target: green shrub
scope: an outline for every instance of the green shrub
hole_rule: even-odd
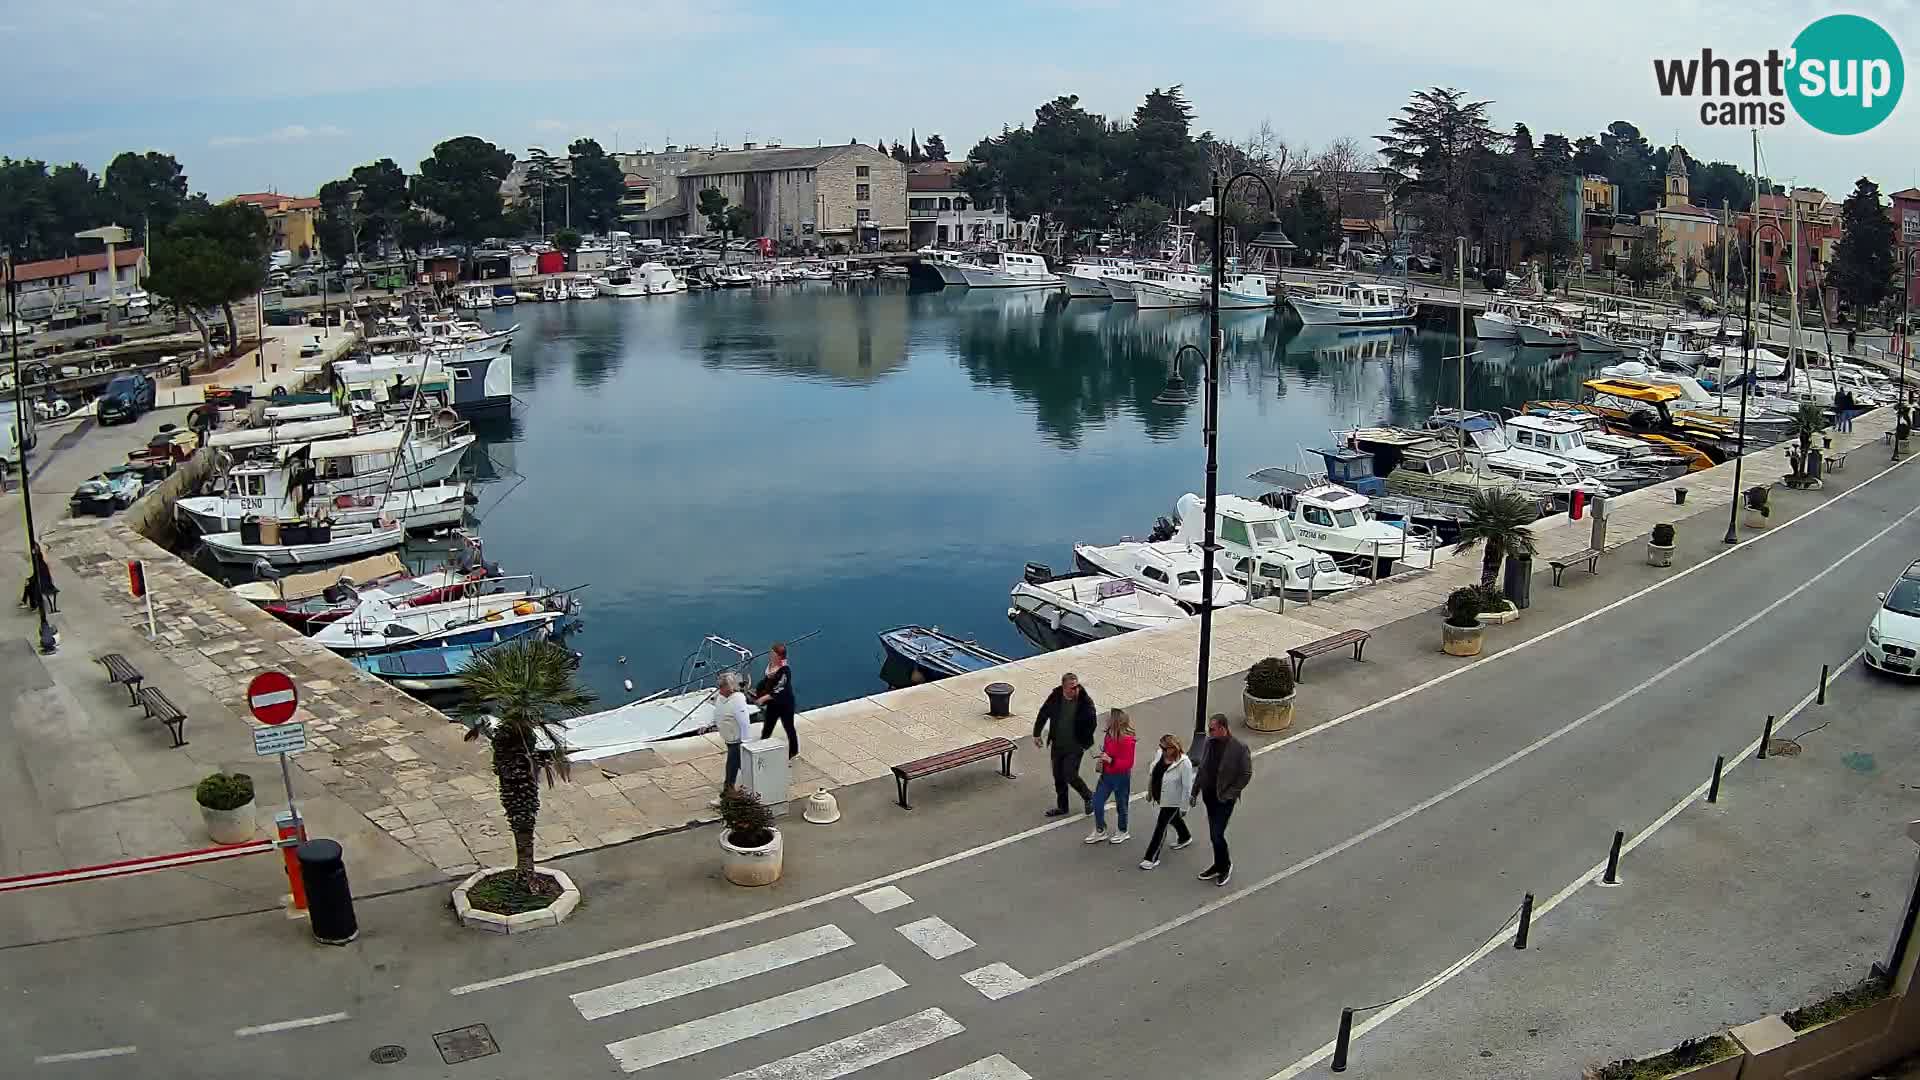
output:
[[[1711,1063],[1733,1055],[1738,1051],[1732,1040],[1721,1034],[1697,1039],[1684,1040],[1671,1051],[1644,1059],[1625,1059],[1589,1069],[1586,1074],[1587,1080],[1661,1080],[1677,1071]]]
[[[237,773],[215,773],[200,781],[195,790],[196,801],[202,806],[212,810],[225,811],[237,809],[253,801],[255,795],[253,782],[248,774]]]
[[[1769,494],[1769,488],[1765,486],[1755,486],[1745,492],[1745,504],[1748,509],[1756,511],[1764,517],[1770,516]]]
[[[1658,523],[1652,530],[1651,542],[1656,546],[1669,547],[1674,545],[1676,533],[1675,527],[1668,523]]]
[[[1789,1010],[1782,1014],[1783,1021],[1796,1032],[1801,1031],[1833,1021],[1883,1000],[1889,995],[1889,981],[1883,977],[1876,975],[1801,1008]]]
[[[1475,591],[1478,597],[1482,613],[1497,613],[1505,610],[1508,602],[1502,590],[1498,587],[1481,585],[1477,584],[1469,587]]]
[[[758,848],[770,843],[773,837],[773,815],[757,794],[736,786],[722,791],[720,813],[729,843],[742,848]]]
[[[1293,695],[1295,688],[1290,663],[1278,657],[1267,657],[1254,664],[1246,676],[1246,692],[1253,697],[1264,699],[1279,699]]]
[[[1478,616],[1485,611],[1483,588],[1477,585],[1461,587],[1450,593],[1446,601],[1446,623],[1456,627],[1469,628],[1478,626]]]

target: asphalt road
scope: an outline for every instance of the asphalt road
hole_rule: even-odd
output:
[[[1674,572],[1661,586],[1268,748],[1234,823],[1235,879],[1223,890],[1193,879],[1208,858],[1204,839],[1142,873],[1143,821],[1128,845],[1083,845],[1084,819],[1049,828],[1030,805],[993,801],[990,771],[907,818],[887,810],[884,783],[845,793],[846,824],[826,830],[791,822],[788,880],[763,896],[715,883],[710,829],[609,850],[567,866],[588,884],[588,903],[562,931],[478,941],[446,920],[439,891],[361,899],[362,941],[347,949],[286,945],[294,931],[276,916],[254,916],[9,950],[0,962],[0,1036],[10,1075],[146,1076],[611,1076],[628,1069],[666,1080],[860,1076],[864,1080],[1181,1075],[1255,1080],[1325,1071],[1314,1056],[1332,1036],[1340,1007],[1393,1000],[1452,968],[1504,925],[1524,893],[1577,895],[1617,829],[1640,835],[1696,789],[1717,754],[1736,755],[1756,738],[1764,715],[1788,713],[1813,690],[1821,662],[1841,663],[1857,649],[1876,592],[1920,550],[1920,470],[1901,467],[1722,557]],[[444,1063],[432,1035],[484,1023],[499,1053],[461,1067]],[[1183,730],[1190,705],[1179,697],[1134,711],[1144,731]],[[992,838],[953,854],[949,833],[976,831],[962,813],[1000,823]],[[1571,964],[1533,983],[1543,995],[1589,978]],[[1427,1060],[1423,1075],[1484,1075],[1481,1063]],[[387,1043],[407,1048],[405,1062],[375,1066],[368,1052]]]

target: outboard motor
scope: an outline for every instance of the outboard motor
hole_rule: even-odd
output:
[[[1030,561],[1025,564],[1023,578],[1029,584],[1043,584],[1053,580],[1054,575],[1048,565]]]

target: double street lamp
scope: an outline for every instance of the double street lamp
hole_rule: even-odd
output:
[[[1737,528],[1738,516],[1744,497],[1741,487],[1745,439],[1751,383],[1755,377],[1753,354],[1755,345],[1754,304],[1758,288],[1758,247],[1762,231],[1770,229],[1785,242],[1786,236],[1774,222],[1758,222],[1750,238],[1750,244],[1743,339],[1743,363],[1740,378],[1740,410],[1736,437],[1735,470],[1727,531],[1723,539],[1725,544],[1732,545],[1738,542]],[[1789,376],[1792,362],[1793,343],[1789,343]]]
[[[1219,326],[1220,297],[1224,288],[1225,236],[1225,200],[1235,184],[1243,180],[1255,180],[1266,192],[1273,212],[1255,236],[1277,228],[1278,200],[1269,182],[1256,172],[1242,171],[1222,183],[1216,173],[1212,178],[1210,205],[1213,222],[1210,293],[1208,297],[1209,333],[1205,361],[1205,406],[1203,432],[1206,451],[1199,650],[1194,729],[1196,743],[1206,732],[1216,553],[1217,472],[1219,366],[1222,344]],[[1187,349],[1200,350],[1189,342],[1176,351],[1167,390],[1158,401],[1177,394],[1184,399],[1184,383],[1178,374],[1177,360]]]

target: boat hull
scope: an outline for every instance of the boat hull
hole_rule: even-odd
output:
[[[947,286],[966,286],[968,283],[956,264],[947,262],[932,262],[932,267],[943,284]]]
[[[1574,343],[1573,339],[1565,334],[1528,323],[1517,324],[1519,339],[1522,344],[1531,347],[1567,347]]]
[[[1302,298],[1290,298],[1289,302],[1304,325],[1383,326],[1406,324],[1414,321],[1413,310],[1394,307],[1354,307],[1341,304],[1326,304]]]
[[[1073,298],[1084,298],[1110,300],[1112,297],[1101,278],[1069,273],[1064,276],[1068,295]]]
[[[1472,319],[1476,335],[1479,339],[1489,341],[1510,341],[1518,339],[1515,324],[1508,320],[1494,318],[1484,315],[1477,315]]]
[[[1616,353],[1622,351],[1621,346],[1600,335],[1584,331],[1576,332],[1576,340],[1580,351],[1594,353]]]
[[[963,266],[958,268],[968,288],[1039,289],[1058,290],[1066,283],[1057,275],[1015,275],[992,269]]]
[[[1135,303],[1137,299],[1135,288],[1138,279],[1131,278],[1107,277],[1102,279],[1102,283],[1111,299],[1117,302],[1126,303]]]
[[[1156,283],[1143,281],[1135,284],[1134,289],[1137,305],[1144,310],[1184,308],[1197,308],[1204,305],[1204,298],[1199,292],[1189,293],[1169,289]]]
[[[234,532],[214,534],[204,537],[202,543],[218,562],[237,565],[252,565],[260,559],[273,566],[295,566],[318,565],[358,558],[399,546],[405,539],[405,528],[397,526],[317,544],[293,545],[247,545],[240,543],[239,534]]]
[[[383,515],[398,521],[410,532],[427,531],[461,524],[465,516],[467,488],[463,483],[401,491],[369,508],[336,509],[329,519],[338,524],[374,523]],[[245,509],[244,501],[210,496],[179,500],[175,505],[176,518],[202,535],[237,531],[246,517],[260,513],[259,509]]]

